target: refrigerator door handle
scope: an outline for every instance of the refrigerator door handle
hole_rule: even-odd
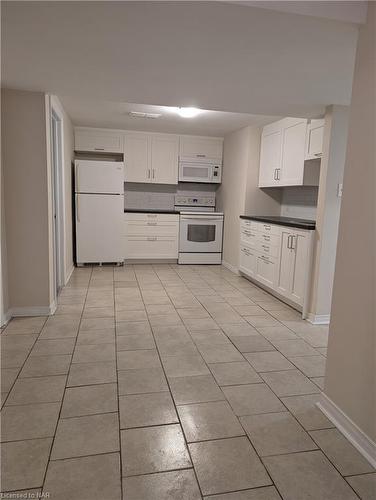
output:
[[[80,222],[79,209],[79,195],[76,194],[76,218],[77,222]]]
[[[76,187],[76,192],[79,192],[79,164],[76,163],[75,166],[75,171]]]

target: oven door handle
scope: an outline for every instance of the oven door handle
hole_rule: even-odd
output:
[[[219,222],[223,221],[223,217],[218,216],[220,217],[203,218],[199,216],[196,217],[180,216],[180,220],[183,221],[205,222]]]

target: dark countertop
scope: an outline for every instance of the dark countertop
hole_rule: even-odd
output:
[[[174,209],[150,209],[128,208],[124,208],[124,212],[127,213],[150,213],[169,214],[178,214],[181,212]]]
[[[315,230],[316,222],[312,220],[308,220],[296,218],[287,217],[279,216],[261,216],[241,215],[240,218],[243,219],[252,220],[260,222],[265,222],[267,223],[292,227],[309,230]]]

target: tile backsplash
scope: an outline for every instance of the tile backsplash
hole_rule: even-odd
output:
[[[174,199],[176,194],[190,195],[195,196],[206,194],[210,195],[217,189],[218,185],[186,183],[181,183],[175,186],[167,185],[162,185],[152,184],[148,185],[135,183],[124,183],[124,202],[125,208],[140,209],[144,208],[151,209],[157,209],[168,210],[174,208]]]
[[[281,216],[293,217],[307,219],[316,219],[316,213],[318,194],[318,187],[308,186],[300,186],[298,187],[287,187],[283,188],[283,191],[281,207]]]

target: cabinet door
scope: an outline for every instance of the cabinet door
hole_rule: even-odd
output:
[[[305,151],[307,120],[296,121],[292,119],[286,119],[287,123],[283,131],[282,156],[282,165],[280,179],[280,185],[284,186],[303,185]]]
[[[256,278],[257,280],[271,288],[275,288],[276,276],[276,271],[277,263],[276,259],[263,255],[257,254],[256,259]]]
[[[239,270],[250,276],[255,276],[256,268],[256,256],[254,251],[250,248],[244,245],[240,245],[240,255]]]
[[[157,135],[155,136],[151,136],[151,177],[153,183],[164,184],[178,184],[178,153],[179,141],[178,136],[170,135]]]
[[[286,297],[290,297],[291,293],[292,285],[293,261],[294,258],[293,251],[290,247],[291,240],[292,236],[292,232],[283,228],[281,236],[281,244],[279,257],[278,274],[276,290],[282,295]]]
[[[119,153],[123,153],[123,133],[116,131],[86,128],[75,128],[75,151],[92,152],[98,152]]]
[[[307,276],[309,263],[308,260],[308,245],[309,243],[307,234],[296,232],[298,233],[293,234],[291,243],[293,255],[292,277],[291,284],[291,299],[298,304],[302,306],[304,299],[305,287]]]
[[[280,128],[279,130],[275,130],[269,133],[263,133],[261,140],[260,162],[259,177],[259,187],[266,187],[275,186],[279,184],[278,176],[281,168],[282,150],[282,131]]]
[[[215,159],[222,160],[223,142],[223,138],[210,137],[188,136],[180,136],[180,142],[179,153],[180,157],[203,158],[210,158]]]
[[[306,141],[306,151],[305,160],[321,158],[322,154],[323,146],[323,140],[325,120],[322,119],[318,120],[311,120],[311,123],[308,125]]]
[[[149,149],[149,136],[146,134],[127,134],[125,138],[125,151],[124,155],[125,167],[125,182],[151,182],[150,154]]]

